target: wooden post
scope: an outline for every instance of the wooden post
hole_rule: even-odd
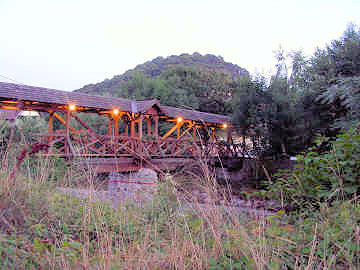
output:
[[[69,141],[70,133],[70,116],[71,112],[69,108],[66,113],[66,119],[65,123],[66,131],[66,138],[65,143],[66,145],[65,150],[65,154],[68,156],[70,152],[69,149],[70,151],[70,143],[69,145],[70,139]]]
[[[143,133],[143,126],[142,124],[143,118],[140,118],[138,124],[138,135],[140,140],[142,139]]]
[[[178,126],[177,129],[177,138],[181,137],[180,136],[180,126]]]
[[[154,135],[157,139],[159,135],[158,134],[159,121],[159,117],[157,116],[155,116],[154,119],[155,124],[154,125]]]
[[[68,109],[66,113],[66,120],[65,124],[66,128],[66,136],[69,137],[70,133],[70,117],[71,111]]]
[[[215,128],[211,128],[211,142],[215,142]]]
[[[117,136],[119,135],[119,119],[120,118],[116,117],[114,119],[114,125],[115,123],[114,127],[115,131],[114,129],[114,135]]]
[[[233,129],[229,128],[227,130],[227,143],[231,143],[232,137],[231,136],[232,130]]]
[[[53,132],[53,114],[52,111],[49,115],[48,131],[49,134],[52,134]]]
[[[151,119],[149,118],[147,118],[147,136],[149,136],[150,138],[151,134]]]
[[[109,116],[109,124],[108,129],[109,127],[108,131],[108,135],[111,136],[112,136],[112,121],[113,123],[112,118],[113,117]]]
[[[125,136],[129,136],[129,126],[126,122],[125,131]]]
[[[48,132],[51,136],[53,133],[53,112],[50,112],[49,115],[48,131]],[[51,142],[53,138],[50,136],[49,136],[48,140],[49,144]]]
[[[133,120],[131,120],[130,125],[130,137],[133,138],[135,137],[135,121]]]

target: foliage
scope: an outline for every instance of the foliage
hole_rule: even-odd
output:
[[[78,268],[93,269],[280,269],[294,268],[301,269],[325,268],[329,269],[344,268],[356,269],[359,265],[359,230],[360,206],[358,201],[340,202],[332,207],[322,206],[319,212],[306,218],[287,216],[281,211],[272,216],[255,219],[244,215],[239,216],[236,211],[211,202],[207,205],[183,202],[172,181],[160,184],[160,190],[153,200],[139,206],[133,202],[124,202],[116,209],[103,202],[79,198],[56,190],[53,183],[40,181],[19,176],[13,186],[5,187],[6,182],[1,183],[0,251],[1,255],[0,268],[17,269],[74,269]],[[213,193],[214,187],[208,187]]]
[[[13,139],[12,137],[13,142],[18,143],[22,141],[25,143],[29,143],[32,141],[31,134],[36,133],[42,133],[47,129],[47,125],[45,119],[38,117],[27,117],[19,116],[13,124],[8,121],[2,120],[0,124],[1,128],[0,129],[1,134],[0,134],[3,141],[6,142],[8,141],[11,135],[11,129],[14,129]]]
[[[236,90],[232,104],[233,110],[233,122],[238,128],[240,133],[244,135],[255,133],[262,137],[265,145],[272,146],[263,155],[279,156],[279,154],[294,155],[303,151],[313,144],[317,133],[334,139],[339,132],[341,127],[349,127],[354,121],[359,120],[360,112],[359,72],[360,58],[360,31],[354,26],[349,26],[340,40],[335,40],[324,49],[320,49],[308,60],[300,50],[287,55],[281,48],[276,55],[277,63],[276,72],[267,83],[264,79],[254,78],[239,84]],[[325,146],[320,146],[325,150]]]
[[[243,77],[248,77],[248,71],[230,63],[224,62],[223,58],[210,55],[202,55],[195,53],[192,55],[183,54],[179,56],[171,56],[167,58],[159,57],[153,60],[137,66],[135,69],[127,71],[122,75],[118,75],[110,80],[106,80],[98,84],[85,86],[77,91],[90,94],[101,95],[108,95],[131,99],[144,99],[155,98],[159,100],[161,104],[166,105],[199,110],[206,112],[225,114],[231,113],[231,108],[230,103],[234,92],[237,86],[237,81]]]
[[[269,183],[269,192],[274,197],[289,205],[295,205],[297,209],[314,208],[318,208],[321,203],[330,203],[337,200],[351,199],[359,194],[360,190],[360,135],[358,129],[350,129],[350,130],[338,136],[336,140],[331,143],[331,149],[327,152],[321,154],[312,151],[298,157],[297,164],[292,172],[279,174],[275,183]],[[323,139],[319,139],[317,143],[321,143]]]
[[[108,131],[109,119],[107,116],[87,113],[81,113],[77,114],[83,122],[85,122],[87,126],[97,134],[102,135],[108,134]],[[71,119],[71,126],[79,130],[80,130],[85,128],[78,123],[78,122]],[[122,121],[119,121],[120,127],[121,129],[122,127]]]
[[[282,211],[268,219],[268,224],[257,229],[259,236],[259,245],[262,239],[261,234],[264,234],[264,238],[262,245],[270,246],[274,251],[277,247],[281,254],[279,261],[273,261],[273,265],[274,269],[282,269],[280,265],[285,265],[291,269],[357,269],[359,266],[360,244],[357,231],[359,227],[357,223],[360,217],[360,207],[359,202],[355,200],[346,202],[338,201],[331,207],[323,205],[319,212],[314,212],[306,217],[299,216],[293,217],[286,216]],[[293,257],[294,254],[299,254],[298,258]]]
[[[300,54],[293,54],[298,58],[293,61],[294,71],[289,80],[287,77],[287,69],[284,63],[283,57],[278,56],[281,62],[277,65],[278,69],[277,73],[271,79],[268,84],[264,78],[260,77],[251,80],[250,78],[240,81],[234,95],[232,103],[233,114],[232,121],[237,128],[240,134],[247,136],[252,135],[256,135],[262,138],[264,151],[260,155],[268,156],[293,155],[305,149],[311,142],[312,137],[314,133],[313,128],[309,128],[310,123],[316,124],[316,121],[310,122],[307,119],[313,115],[307,115],[306,104],[304,103],[307,99],[303,89],[297,88],[305,84],[300,74],[293,74],[301,70],[298,63],[300,56]]]
[[[261,106],[266,103],[268,96],[264,90],[266,86],[263,78],[260,78],[253,80],[249,78],[244,78],[239,81],[239,85],[235,92],[232,102],[233,112],[233,122],[237,124],[240,128],[242,133],[246,133],[249,129],[253,129],[257,131],[259,126],[263,123],[264,120],[261,116],[260,111],[262,110]]]
[[[358,120],[360,116],[360,108],[359,104],[360,98],[360,90],[359,92],[360,82],[359,80],[360,76],[360,29],[354,25],[350,25],[339,40],[334,40],[324,49],[317,51],[312,59],[312,70],[314,74],[314,79],[311,86],[313,89],[317,88],[320,92],[316,100],[322,104],[327,104],[332,106],[330,113],[334,114],[334,110],[338,111],[335,119],[339,122],[340,119],[340,126],[349,127],[354,120]]]
[[[178,56],[174,55],[167,57],[168,58],[158,57],[145,63],[137,66],[132,70],[128,70],[123,74],[114,76],[111,80],[107,79],[100,83],[87,85],[77,91],[90,94],[98,95],[102,95],[105,93],[115,96],[121,94],[124,88],[124,85],[128,84],[131,80],[136,79],[137,74],[142,74],[145,78],[156,79],[165,74],[170,70],[180,67],[194,69],[201,71],[217,72],[227,74],[235,81],[239,78],[245,76],[249,76],[248,71],[236,65],[224,61],[222,57],[218,57],[210,54],[202,55],[198,53],[191,54],[193,55],[186,54],[182,54]]]
[[[339,108],[338,110],[343,113],[336,120],[341,123],[337,123],[342,127],[349,127],[353,121],[359,119],[360,117],[360,75],[355,77],[341,78],[337,79],[337,83],[329,87],[322,93],[317,97],[317,101],[323,104],[331,104]]]
[[[182,107],[189,109],[195,109],[208,112],[227,114],[232,111],[229,105],[236,86],[236,82],[232,80],[229,74],[214,70],[198,69],[193,67],[177,66],[163,72],[160,76],[153,78],[148,78],[143,74],[134,72],[130,80],[123,84],[122,88],[115,94],[120,97],[134,99],[140,99],[155,98],[159,100],[160,104],[171,106]]]
[[[47,124],[45,119],[37,117],[18,117],[15,122],[11,122],[6,120],[0,120],[0,155],[2,159],[2,165],[4,165],[4,162],[7,161],[7,157],[10,156],[17,155],[18,148],[26,146],[33,143],[34,139],[33,135],[37,133],[43,133],[46,129]],[[15,160],[11,160],[12,163]]]

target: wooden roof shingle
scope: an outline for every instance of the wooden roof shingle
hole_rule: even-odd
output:
[[[166,115],[172,118],[183,117],[181,118],[196,121],[201,123],[205,122],[206,123],[218,124],[229,123],[230,120],[228,116],[220,115],[219,114],[207,113],[194,110],[184,109],[168,106],[161,106],[162,110],[164,111]]]
[[[106,96],[99,96],[91,95],[75,92],[70,92],[52,89],[2,82],[0,82],[0,100],[16,100],[36,102],[49,104],[62,105],[74,104],[84,108],[99,110],[111,110],[114,108],[118,108],[123,111],[128,112],[133,112],[132,108],[136,107],[137,113],[145,113],[151,108],[156,105],[161,111],[160,113],[171,118],[182,117],[186,120],[189,120],[214,124],[221,124],[225,122],[229,122],[229,117],[221,115],[201,112],[193,110],[182,109],[174,107],[160,105],[157,99],[144,100],[140,101],[133,101],[128,99],[118,98]]]
[[[63,105],[72,104],[86,108],[104,110],[110,110],[116,107],[122,110],[122,111],[131,112],[131,100],[120,98],[116,98],[108,96],[98,96],[85,94],[74,92],[70,92],[46,88],[0,82],[0,99],[13,99],[25,101],[35,101],[43,103]],[[151,100],[141,101],[136,101],[137,105],[138,111],[142,113],[146,111],[159,101],[155,99]]]

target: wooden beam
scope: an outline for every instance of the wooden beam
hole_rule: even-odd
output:
[[[53,133],[53,112],[50,112],[49,115],[48,129],[48,133],[51,134]]]
[[[108,135],[111,136],[112,136],[112,120],[111,116],[109,116],[109,120],[108,131]]]
[[[125,136],[129,136],[129,126],[126,122],[125,131]]]
[[[80,119],[81,118],[76,115],[77,114],[72,113],[71,116],[77,121],[92,135],[96,137],[97,136],[95,132],[89,127],[88,127],[86,123]]]
[[[48,129],[48,133],[51,134],[53,134],[53,112],[50,112],[49,115]],[[51,143],[52,139],[52,137],[49,137],[48,140],[49,143]]]
[[[232,139],[232,128],[228,128],[227,131],[227,143],[231,143]]]
[[[168,122],[178,122],[178,119],[176,118],[169,118],[165,120]],[[193,121],[184,119],[183,118],[182,122],[190,124],[193,124]]]
[[[7,106],[1,105],[3,106],[0,106],[1,109],[12,110],[20,110],[16,107],[12,106]]]
[[[1,102],[5,103],[16,104],[19,102],[15,100],[2,100]]]
[[[130,137],[133,138],[135,137],[135,121],[133,120],[131,120],[130,125]]]
[[[138,133],[139,139],[142,139],[143,135],[143,124],[142,126],[143,122],[143,118],[140,118],[138,124]]]
[[[151,134],[151,118],[147,118],[147,136],[149,136],[150,138]]]
[[[107,115],[111,116],[114,115],[113,110],[100,110],[102,111],[98,111],[97,114],[102,115]],[[120,118],[121,118],[122,114],[123,115],[127,113],[119,110],[118,114],[116,116]]]
[[[182,122],[178,122],[175,126],[170,129],[162,138],[163,139],[165,139],[170,136],[173,132],[181,127],[184,123]]]
[[[212,128],[211,136],[212,136],[213,141],[217,140],[216,139],[216,133],[215,128]]]
[[[114,129],[114,135],[117,136],[119,135],[119,119],[120,118],[116,117],[115,116],[114,120],[115,125],[114,126],[115,131]]]
[[[180,139],[184,136],[192,129],[192,125],[191,125],[189,126],[188,126],[184,132],[177,138]]]
[[[66,113],[66,123],[65,121],[66,132],[65,132],[67,137],[69,137],[70,133],[70,120],[71,112],[69,109]]]
[[[69,136],[67,136],[66,139],[66,141],[68,145],[71,152],[72,156],[76,156],[76,153],[74,148],[72,144]]]
[[[70,114],[71,114],[70,110],[67,110],[66,115],[65,129],[66,139],[65,152],[68,156],[69,154],[69,150],[73,151],[71,141],[69,140],[70,134]]]
[[[56,113],[54,112],[53,114],[60,122],[66,126],[66,121],[62,119],[62,117]],[[73,132],[76,132],[76,130],[69,125],[69,129]]]
[[[160,135],[158,135],[159,121],[159,116],[154,116],[154,135],[156,138]]]

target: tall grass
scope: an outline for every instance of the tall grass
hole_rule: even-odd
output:
[[[58,191],[56,187],[81,187],[94,190],[97,185],[94,174],[79,169],[73,166],[66,166],[57,159],[33,159],[26,160],[14,179],[10,179],[11,166],[15,163],[9,160],[0,170],[0,265],[2,269],[355,269],[359,268],[360,216],[360,207],[357,199],[343,203],[339,203],[333,207],[325,206],[311,216],[287,216],[282,210],[271,216],[252,216],[227,205],[227,194],[218,194],[229,190],[220,189],[211,171],[203,164],[198,167],[202,169],[201,179],[191,178],[192,188],[184,188],[185,177],[167,175],[165,180],[159,184],[159,190],[152,199],[142,204],[135,204],[131,201],[121,201],[116,209],[109,204],[95,199],[91,193],[89,199],[83,199]],[[193,194],[193,189],[200,189],[208,195],[205,203],[200,203],[197,196]],[[16,155],[7,155],[12,158]]]

